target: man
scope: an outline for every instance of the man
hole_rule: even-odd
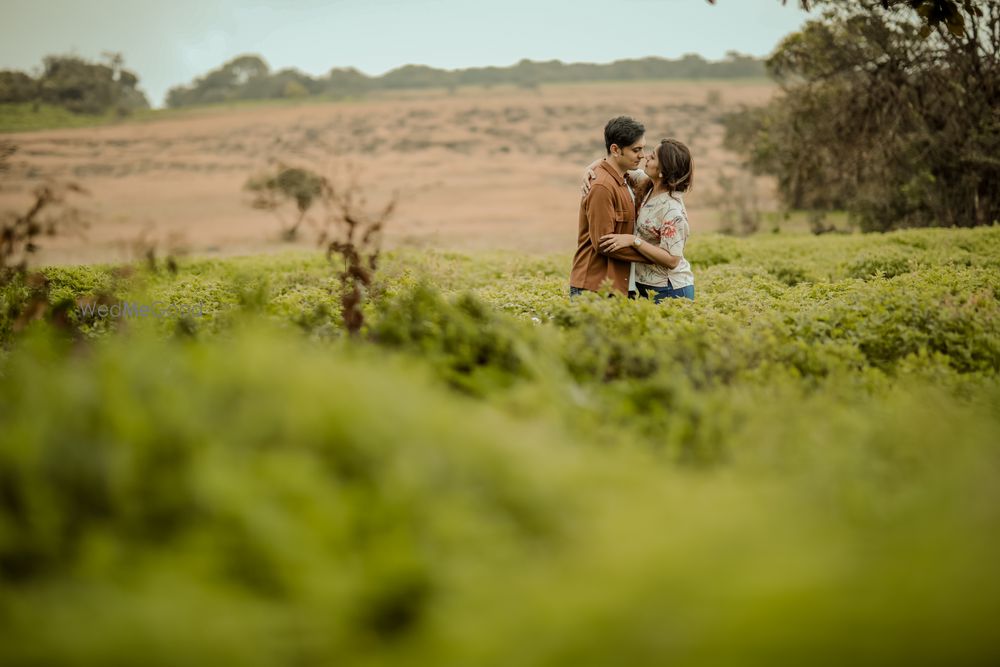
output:
[[[581,201],[579,213],[578,247],[574,257],[570,280],[570,297],[576,296],[584,291],[597,291],[605,281],[610,281],[612,288],[621,295],[628,295],[631,262],[650,263],[648,259],[632,247],[622,248],[606,253],[600,250],[600,238],[607,234],[633,234],[636,217],[636,206],[625,178],[625,172],[639,168],[645,147],[644,126],[630,117],[620,116],[609,121],[604,130],[607,155],[595,168],[596,177],[587,195]]]

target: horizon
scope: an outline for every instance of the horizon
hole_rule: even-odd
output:
[[[609,61],[568,61],[557,58],[542,60],[522,58],[510,64],[498,65],[494,64],[451,67],[438,67],[424,63],[404,63],[377,74],[369,74],[354,66],[334,66],[317,73],[307,72],[298,67],[293,66],[277,68],[261,54],[250,52],[236,54],[196,75],[190,80],[169,85],[167,92],[173,88],[190,85],[196,80],[219,68],[236,58],[250,56],[260,57],[269,67],[272,73],[288,69],[295,70],[314,78],[327,77],[333,70],[348,71],[354,70],[371,79],[378,79],[397,71],[409,67],[422,67],[445,72],[455,72],[480,69],[510,69],[524,62],[539,64],[558,64],[563,66],[586,65],[606,66],[627,62],[634,62],[646,60],[661,60],[669,62],[678,62],[690,56],[696,56],[710,63],[726,62],[733,55],[761,59],[765,57],[730,51],[720,58],[710,58],[698,53],[687,53],[674,57],[665,57],[657,54],[622,58]],[[78,53],[51,53],[44,56],[78,57],[90,62],[102,62],[102,57],[90,58]],[[149,96],[143,81],[142,72],[136,70],[126,61],[123,67],[139,77],[139,90]],[[35,66],[19,70],[35,76],[40,73],[43,64],[41,60]],[[165,99],[158,102],[149,98],[151,108],[158,109],[167,108]],[[0,71],[15,68],[0,67]]]
[[[177,0],[169,6],[140,7],[124,0],[103,0],[87,7],[70,0],[54,0],[42,6],[28,0],[6,0],[5,14],[11,18],[0,25],[0,68],[36,72],[46,55],[72,55],[97,62],[104,51],[122,53],[126,68],[136,73],[152,107],[163,107],[168,89],[186,84],[242,54],[260,55],[274,71],[291,68],[317,78],[336,68],[352,68],[372,78],[411,64],[449,71],[479,67],[510,67],[521,61],[601,64],[652,57],[674,60],[690,53],[717,62],[729,51],[760,58],[770,53],[781,38],[797,29],[811,16],[791,3],[785,7],[777,0],[754,0],[736,5],[710,5],[703,0],[621,0],[624,17],[642,16],[640,23],[609,31],[605,6],[595,2],[583,4],[558,0],[543,7],[521,0],[468,7],[456,0],[433,0],[410,4],[376,0],[363,7],[348,3],[294,0],[276,8],[234,0]],[[496,40],[495,35],[517,32],[519,40]],[[78,30],[81,24],[92,25],[84,34]]]

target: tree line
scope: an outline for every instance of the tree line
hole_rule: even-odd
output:
[[[100,115],[111,112],[126,115],[137,109],[149,108],[147,97],[138,88],[139,78],[135,73],[125,68],[122,56],[116,53],[105,53],[103,62],[94,62],[75,56],[50,55],[44,58],[41,72],[35,76],[21,71],[11,70],[0,70],[0,104],[23,103],[48,104],[64,108],[74,113]]]
[[[333,68],[324,76],[314,77],[292,68],[273,71],[262,57],[253,54],[241,55],[185,85],[175,86],[168,91],[166,103],[171,108],[245,100],[293,98],[313,96],[350,97],[380,90],[424,88],[454,88],[461,86],[517,85],[529,88],[548,83],[661,79],[717,79],[767,77],[764,60],[730,51],[722,61],[710,61],[692,53],[675,60],[654,57],[618,61],[608,64],[523,61],[508,67],[481,67],[447,70],[420,65],[405,65],[380,76],[368,76],[353,68]],[[39,75],[13,70],[0,70],[0,103],[45,103],[65,108],[75,113],[102,114],[112,111],[125,115],[135,109],[149,107],[148,100],[138,88],[139,76],[124,68],[121,54],[107,53],[104,62],[92,62],[76,56],[46,56]]]
[[[550,83],[660,79],[717,79],[763,77],[767,75],[763,60],[730,51],[722,61],[709,61],[698,55],[690,54],[674,60],[655,57],[617,61],[609,64],[565,63],[557,60],[541,62],[524,59],[510,67],[481,67],[447,70],[420,65],[407,65],[375,77],[370,77],[352,68],[333,68],[325,76],[313,77],[292,68],[272,72],[264,59],[257,55],[244,55],[233,59],[189,84],[172,88],[167,94],[167,107],[178,107],[240,100],[300,97],[314,95],[335,96],[354,96],[380,90],[412,88],[454,88],[461,86],[517,85],[527,87]]]

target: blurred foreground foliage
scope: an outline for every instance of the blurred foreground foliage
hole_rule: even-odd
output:
[[[101,266],[45,268],[52,302],[201,304],[202,317],[110,319],[73,313],[66,331],[40,320],[15,335],[4,315],[0,393],[0,664],[359,664],[364,665],[991,664],[1000,654],[993,632],[1000,609],[1000,383],[1000,228],[921,230],[879,236],[704,238],[691,248],[699,299],[661,304],[589,296],[570,304],[566,296],[567,257],[391,252],[373,288],[362,337],[348,337],[338,328],[339,284],[321,255],[292,254],[217,261],[182,259],[177,274]],[[4,287],[2,314],[31,298],[31,286],[14,281]]]

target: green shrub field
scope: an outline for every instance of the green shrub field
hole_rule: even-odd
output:
[[[177,272],[106,266],[47,267],[49,314],[23,324],[40,282],[15,279],[0,292],[0,665],[608,665],[982,665],[1000,662],[1000,287],[1000,227],[865,235],[697,237],[689,249],[698,299],[659,304],[593,295],[567,299],[569,257],[400,250],[384,256],[359,336],[346,336],[340,327],[338,270],[320,254],[295,253],[216,260],[181,259]],[[165,316],[117,317],[87,311],[122,303],[145,305]]]

